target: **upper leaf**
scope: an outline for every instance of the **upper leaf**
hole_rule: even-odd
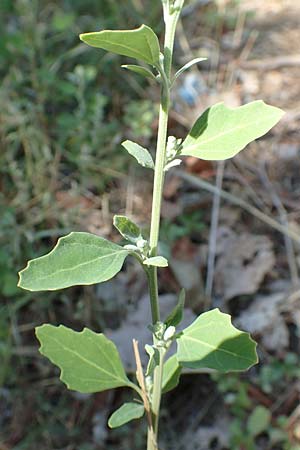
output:
[[[190,368],[208,368],[215,369],[221,372],[236,371],[245,370],[257,363],[256,344],[252,339],[248,333],[240,331],[233,326],[231,322],[231,317],[227,314],[221,313],[218,308],[200,315],[188,328],[186,328],[182,333],[178,339],[178,346],[177,357],[180,364]]]
[[[165,323],[167,327],[171,326],[175,327],[179,325],[183,318],[184,307],[185,303],[185,291],[183,288],[180,292],[177,304],[165,321]]]
[[[144,414],[145,409],[143,404],[132,402],[129,403],[125,403],[111,415],[109,419],[108,424],[110,428],[116,428],[121,426],[135,419],[141,418]]]
[[[128,153],[134,157],[140,165],[146,168],[149,168],[154,170],[154,163],[151,155],[148,150],[138,144],[133,142],[129,140],[127,140],[122,143],[122,146],[126,149]]]
[[[144,265],[159,267],[168,267],[168,260],[165,258],[161,256],[153,256],[155,257],[150,257],[145,259],[143,262]]]
[[[181,155],[194,156],[206,160],[224,160],[233,157],[249,143],[267,133],[280,119],[283,116],[284,112],[278,108],[266,104],[262,101],[255,101],[234,109],[226,107],[223,103],[219,103],[207,109],[195,123],[182,145]]]
[[[141,231],[139,227],[133,222],[125,216],[119,215],[115,215],[113,221],[113,223],[115,227],[125,239],[131,242],[136,243],[141,239],[142,239]]]
[[[61,325],[57,327],[47,324],[36,328],[36,335],[41,344],[40,352],[61,369],[61,380],[66,384],[69,389],[75,390],[84,393],[98,392],[113,388],[125,386],[133,386],[127,377],[118,352],[113,342],[108,339],[102,334],[98,334],[86,328],[80,332],[76,332]]]
[[[208,59],[206,58],[195,58],[187,63],[176,72],[174,76],[174,81],[185,71],[194,65],[206,60]]]
[[[133,65],[129,64],[131,65],[122,65],[121,67],[136,73],[144,77],[149,78],[150,78],[156,81],[156,78],[154,74],[147,68],[137,65]]]
[[[20,272],[19,286],[25,289],[32,291],[54,290],[76,285],[88,285],[105,281],[110,279],[119,272],[128,253],[127,250],[103,238],[88,233],[80,232],[73,232],[68,235],[59,239],[53,250],[48,254],[39,258],[29,261],[26,268]]]
[[[142,26],[134,30],[105,30],[98,32],[85,33],[80,35],[80,39],[88,45],[106,50],[118,54],[138,59],[154,66],[158,66],[159,60],[160,50],[158,38],[151,28],[143,24]]]

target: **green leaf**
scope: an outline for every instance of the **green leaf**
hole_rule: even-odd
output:
[[[149,359],[145,375],[148,376],[153,374],[155,367],[157,367],[159,364],[160,358],[160,354],[158,349],[154,347],[149,345],[145,345],[145,349],[148,355],[149,355]]]
[[[149,69],[136,65],[122,65],[121,67],[136,73],[144,77],[149,78],[150,78],[156,81],[156,78],[154,74]]]
[[[129,403],[125,403],[111,415],[109,419],[108,424],[110,428],[116,428],[121,426],[135,419],[141,418],[144,414],[144,405],[137,403],[131,402]]]
[[[146,168],[149,168],[154,170],[154,163],[151,155],[148,150],[138,144],[135,143],[129,140],[127,140],[122,143],[122,146],[126,149],[128,153],[134,157],[140,165]]]
[[[208,368],[215,369],[221,372],[237,371],[246,370],[258,362],[256,351],[256,343],[252,339],[248,333],[240,331],[233,326],[231,322],[231,317],[227,314],[221,313],[218,308],[202,314],[187,328],[182,333],[177,340],[178,346],[177,356],[179,363],[186,367],[198,369],[199,368]]]
[[[179,325],[183,318],[183,314],[185,302],[185,291],[183,288],[180,292],[177,304],[165,321],[165,323],[167,327],[171,326],[175,327]]]
[[[128,253],[128,251],[117,245],[103,238],[88,233],[80,232],[73,232],[66,236],[59,239],[53,250],[48,254],[39,258],[29,261],[26,268],[20,272],[19,286],[25,289],[32,291],[55,290],[76,285],[88,285],[105,281],[110,279],[119,272]]]
[[[67,386],[70,389],[85,393],[100,392],[109,389],[125,386],[133,386],[127,377],[118,352],[113,342],[108,339],[102,334],[98,334],[86,328],[80,332],[76,332],[62,325],[57,327],[47,324],[36,328],[36,335],[41,344],[40,353],[47,357],[50,361],[61,369],[61,374],[60,378]]]
[[[121,55],[138,59],[154,66],[158,65],[159,62],[160,50],[158,38],[151,28],[143,24],[142,26],[134,30],[105,30],[98,32],[85,33],[80,35],[80,39],[87,44],[93,47],[99,48]]]
[[[133,243],[137,243],[142,237],[140,228],[133,222],[125,216],[119,215],[115,215],[113,221],[113,223],[115,227],[125,239]]]
[[[174,389],[179,383],[182,367],[179,363],[175,354],[166,361],[163,367],[163,371],[162,390],[163,393],[169,392],[169,391]]]
[[[247,429],[249,433],[252,437],[255,437],[267,430],[270,424],[271,420],[271,414],[269,410],[263,406],[259,405],[252,412],[248,419],[247,425]]]
[[[168,266],[168,262],[167,259],[161,256],[156,256],[154,257],[146,258],[143,262],[144,265],[160,267],[166,267]]]
[[[267,133],[283,116],[284,112],[278,108],[266,104],[262,101],[255,101],[237,108],[228,108],[223,103],[219,103],[206,110],[195,123],[182,145],[181,155],[194,156],[206,160],[224,160],[233,157],[249,143]]]
[[[207,60],[207,58],[195,58],[186,64],[182,67],[175,73],[174,80],[175,81],[181,74],[192,66],[201,62]]]

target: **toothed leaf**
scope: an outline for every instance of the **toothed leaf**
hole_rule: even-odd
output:
[[[257,363],[256,344],[252,339],[248,333],[240,331],[231,324],[231,317],[227,314],[221,313],[217,308],[208,312],[202,314],[187,328],[183,331],[177,341],[178,345],[177,358],[180,364],[186,367],[198,369],[199,368],[209,368],[224,372],[245,370]]]
[[[41,344],[40,353],[48,358],[50,361],[61,369],[60,379],[66,384],[69,389],[84,393],[100,392],[109,389],[125,386],[132,386],[126,374],[118,352],[114,343],[101,334],[96,333],[86,328],[80,332],[76,332],[62,325],[58,327],[46,324],[36,328],[36,335]]]

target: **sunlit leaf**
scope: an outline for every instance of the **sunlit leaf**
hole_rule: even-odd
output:
[[[278,108],[266,104],[262,101],[256,101],[237,108],[228,108],[223,103],[219,103],[207,109],[195,123],[182,145],[181,155],[194,156],[206,160],[225,160],[234,156],[252,141],[266,134],[283,116],[284,112]]]
[[[97,32],[85,33],[80,35],[80,39],[87,44],[94,47],[99,48],[118,54],[138,59],[154,66],[158,65],[159,61],[160,50],[158,38],[151,28],[143,24],[142,26],[134,30],[105,30]]]
[[[227,314],[221,313],[219,309],[215,309],[202,314],[187,328],[183,331],[177,341],[178,345],[177,358],[180,364],[186,367],[198,369],[199,368],[208,368],[215,369],[221,372],[238,371],[246,370],[257,363],[256,344],[252,339],[248,333],[240,331],[231,324],[231,317]]]
[[[19,286],[25,289],[32,291],[55,290],[76,285],[88,285],[102,282],[110,279],[119,272],[128,253],[127,250],[103,238],[88,233],[78,232],[73,232],[66,236],[59,239],[53,250],[45,256],[29,261],[27,267],[20,272]]]

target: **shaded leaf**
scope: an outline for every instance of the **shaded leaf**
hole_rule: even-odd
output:
[[[121,55],[138,59],[154,66],[159,63],[160,48],[158,38],[151,28],[143,24],[142,26],[134,30],[105,30],[98,32],[85,33],[80,35],[80,39],[87,44],[94,47],[99,48]]]
[[[156,78],[154,74],[149,69],[136,65],[122,65],[121,67],[136,73],[144,77],[149,78],[150,78],[156,81]]]
[[[248,333],[240,331],[231,324],[231,317],[227,314],[221,313],[218,308],[202,314],[187,328],[182,333],[177,341],[178,345],[177,356],[179,363],[186,367],[193,368],[208,368],[215,369],[221,372],[238,371],[245,370],[257,363],[256,344],[252,339]]]
[[[116,428],[121,426],[135,419],[140,419],[144,414],[144,405],[137,403],[132,402],[128,403],[125,403],[111,415],[108,421],[109,428]]]
[[[261,405],[258,405],[252,412],[248,419],[247,425],[247,429],[249,433],[252,437],[255,437],[267,430],[270,424],[272,415],[270,411],[265,407]]]
[[[159,365],[160,358],[160,354],[157,348],[154,347],[149,345],[145,345],[145,349],[148,355],[149,355],[149,359],[145,375],[148,376],[153,374],[155,367]]]
[[[141,231],[139,227],[133,222],[125,216],[118,215],[114,215],[113,223],[116,228],[125,239],[131,242],[136,243],[142,238]]]
[[[181,74],[192,66],[201,62],[207,60],[207,58],[196,58],[187,63],[176,72],[174,78],[174,82]]]
[[[174,389],[179,383],[182,367],[179,363],[175,354],[166,361],[163,367],[162,393],[165,393],[170,391]]]
[[[144,266],[145,265],[160,267],[166,267],[168,266],[168,262],[167,259],[161,256],[156,256],[154,257],[146,258],[143,262]]]
[[[233,157],[249,143],[267,133],[280,119],[283,116],[284,112],[278,108],[266,104],[262,101],[255,101],[237,108],[228,108],[223,103],[219,103],[206,110],[195,123],[187,137],[183,143],[181,154],[184,155],[194,156],[206,160],[224,160]]]
[[[47,357],[50,361],[61,369],[61,374],[60,378],[67,386],[70,389],[85,393],[100,392],[109,389],[125,386],[133,386],[127,377],[118,352],[115,345],[102,334],[98,334],[86,328],[80,332],[76,332],[62,325],[58,327],[46,324],[36,328],[36,335],[41,344],[40,353]]]
[[[76,285],[88,285],[102,282],[110,279],[119,272],[128,253],[125,249],[103,238],[88,233],[80,232],[73,232],[68,235],[59,239],[56,245],[52,251],[46,255],[28,262],[27,267],[20,272],[19,286],[30,291],[55,290]]]
[[[126,149],[128,153],[134,157],[140,165],[146,168],[149,168],[154,170],[154,163],[151,155],[148,150],[138,144],[135,143],[129,140],[127,140],[122,143],[122,146]]]
[[[165,322],[165,323],[167,327],[172,326],[177,327],[175,326],[179,325],[183,318],[183,314],[185,302],[185,291],[186,290],[182,289],[179,295],[178,302],[175,307],[167,318]]]

